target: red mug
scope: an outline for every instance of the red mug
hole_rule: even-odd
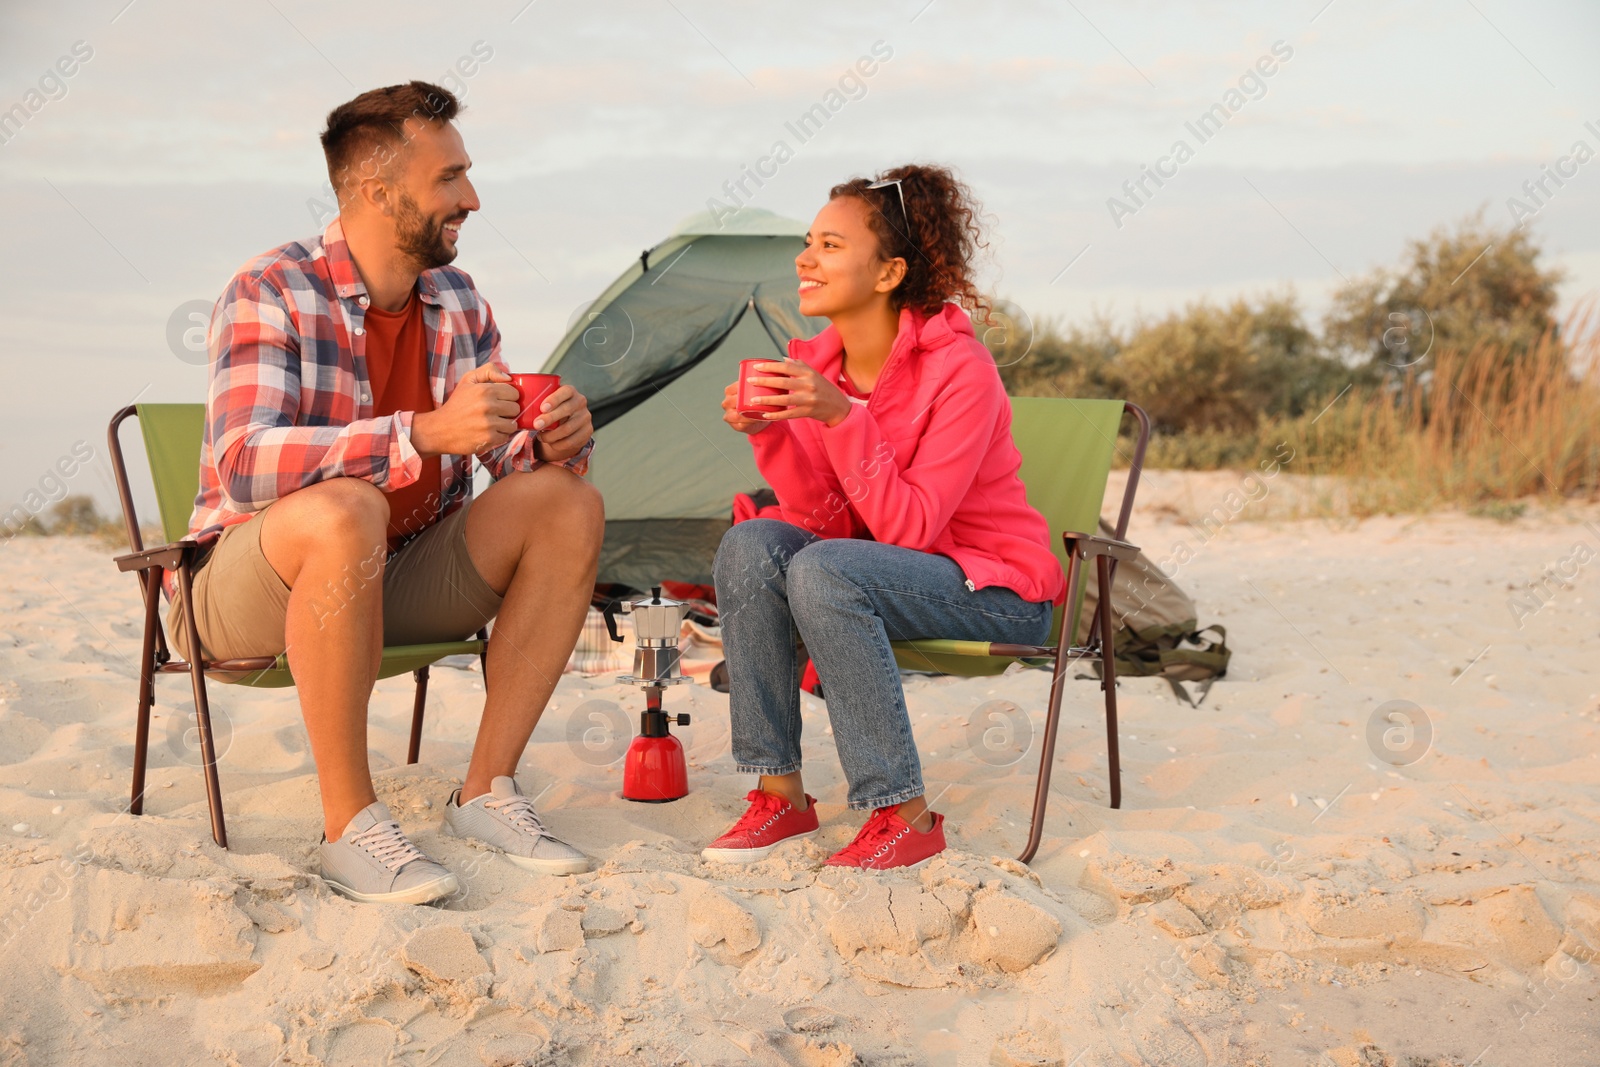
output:
[[[740,361],[737,400],[739,414],[748,419],[762,419],[764,415],[775,411],[784,410],[784,406],[758,403],[759,398],[784,394],[788,390],[753,384],[749,379],[753,377],[771,376],[755,370],[758,365],[769,363],[782,363],[781,359],[758,359],[748,359]]]
[[[518,392],[519,412],[516,421],[519,428],[531,430],[535,421],[541,414],[540,407],[547,398],[561,386],[560,376],[555,374],[535,373],[510,374],[510,383]],[[560,422],[544,427],[550,430]]]

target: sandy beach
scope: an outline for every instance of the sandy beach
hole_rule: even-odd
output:
[[[619,760],[642,700],[612,676],[565,675],[518,775],[555,831],[596,857],[594,872],[569,878],[536,876],[441,833],[441,809],[465,765],[482,697],[482,675],[467,661],[434,668],[421,764],[403,765],[412,694],[408,677],[380,682],[370,707],[376,788],[417,843],[460,875],[465,892],[445,909],[356,905],[332,894],[313,872],[321,814],[294,692],[213,686],[231,852],[211,843],[184,678],[160,681],[145,816],[127,817],[139,627],[135,585],[92,540],[17,538],[0,547],[0,1005],[0,1064],[421,1064],[1122,1065],[1334,1065],[1338,1067],[1593,1065],[1600,1045],[1600,754],[1600,677],[1594,624],[1600,509],[1531,510],[1510,524],[1456,514],[1337,522],[1272,518],[1281,492],[1240,509],[1208,539],[1188,524],[1239,487],[1239,475],[1148,473],[1131,534],[1158,561],[1189,545],[1177,578],[1236,649],[1231,670],[1198,709],[1183,706],[1154,678],[1121,684],[1124,808],[1106,808],[1106,740],[1094,681],[1069,688],[1045,842],[1030,868],[1009,859],[1023,844],[1049,676],[1035,669],[991,679],[908,678],[906,688],[934,807],[947,815],[952,848],[923,869],[863,875],[820,866],[854,831],[822,702],[806,699],[806,769],[824,831],[747,869],[704,864],[697,852],[740,811],[751,779],[732,773],[725,697],[698,683],[669,691],[667,709],[686,712],[692,795],[667,806],[621,801]],[[1369,720],[1392,701],[1417,709],[1413,736],[1384,739]]]

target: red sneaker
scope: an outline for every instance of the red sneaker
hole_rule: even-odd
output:
[[[852,842],[827,860],[827,865],[877,869],[919,866],[946,848],[943,831],[943,815],[932,812],[933,826],[928,832],[919,832],[897,814],[899,805],[875,810]]]
[[[783,798],[757,789],[747,795],[750,806],[741,818],[725,833],[702,851],[704,860],[737,863],[752,863],[767,857],[783,840],[815,833],[819,827],[814,798],[807,794],[808,808],[800,812]]]

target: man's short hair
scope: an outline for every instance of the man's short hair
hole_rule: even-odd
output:
[[[330,180],[343,203],[344,194],[365,178],[376,175],[398,156],[408,140],[405,123],[412,119],[443,123],[452,122],[463,106],[449,90],[431,83],[413,80],[407,83],[370,90],[335,108],[328,114],[326,127],[321,136]]]

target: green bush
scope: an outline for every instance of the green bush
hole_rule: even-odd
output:
[[[1003,301],[996,302],[1002,327],[981,330],[1011,394],[1128,399],[1145,408],[1153,423],[1147,466],[1195,469],[1249,468],[1285,440],[1298,448],[1297,471],[1339,479],[1343,505],[1353,514],[1422,510],[1445,503],[1477,507],[1485,514],[1515,514],[1508,502],[1532,493],[1553,496],[1600,493],[1600,341],[1583,306],[1564,329],[1554,318],[1561,272],[1540,267],[1541,250],[1526,231],[1490,228],[1481,213],[1408,244],[1402,264],[1356,279],[1337,291],[1320,335],[1307,325],[1292,290],[1219,304],[1203,300],[1156,319],[1120,327],[1101,316],[1087,325],[1047,323],[1026,331],[1027,314]]]
[[[1541,250],[1527,231],[1487,226],[1482,212],[1407,245],[1403,264],[1395,269],[1379,269],[1337,290],[1332,308],[1324,321],[1324,338],[1337,353],[1392,377],[1432,352],[1448,346],[1466,352],[1480,346],[1492,346],[1513,362],[1529,354],[1547,333],[1560,334],[1555,312],[1562,271],[1542,269],[1538,262]]]
[[[1297,416],[1350,380],[1355,371],[1324,353],[1321,343],[1305,323],[1292,294],[1271,295],[1254,303],[1241,298],[1224,307],[1203,300],[1151,323],[1139,323],[1122,332],[1103,319],[1086,328],[1046,325],[1034,331],[1027,354],[1008,363],[1009,352],[991,344],[1008,388],[1014,395],[1033,395],[1131,399],[1149,412],[1156,432],[1169,437],[1198,434],[1240,434],[1252,429],[1262,417]],[[1014,349],[1018,340],[1008,336],[1006,349]]]

